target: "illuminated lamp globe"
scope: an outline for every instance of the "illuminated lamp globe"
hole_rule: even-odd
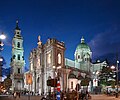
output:
[[[115,66],[111,66],[111,69],[115,69]]]
[[[0,39],[4,40],[5,38],[6,40],[6,36],[2,33],[0,36]]]

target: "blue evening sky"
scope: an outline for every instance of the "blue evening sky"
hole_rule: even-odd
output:
[[[12,39],[14,35],[14,29],[16,25],[16,21],[18,18],[19,22],[19,26],[22,32],[22,35],[24,39],[24,54],[26,62],[26,63],[25,67],[29,68],[29,64],[28,57],[29,59],[29,54],[32,49],[37,47],[37,38],[39,34],[41,37],[42,42],[44,43],[46,42],[48,38],[55,38],[60,41],[64,41],[65,43],[66,48],[65,57],[69,58],[73,60],[74,60],[74,54],[76,47],[80,42],[81,37],[84,36],[86,43],[90,46],[93,53],[93,61],[96,59],[104,59],[108,58],[112,61],[116,61],[116,53],[117,51],[119,55],[120,53],[120,0],[1,0],[0,3],[0,33],[3,32],[7,35],[7,37],[4,41],[5,44],[4,49],[1,54],[3,55],[6,61],[7,62],[6,67],[10,67],[10,62],[11,54],[12,46],[11,48]]]

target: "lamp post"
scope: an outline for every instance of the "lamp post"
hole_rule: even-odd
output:
[[[116,98],[118,98],[118,80],[119,82],[118,77],[118,67],[119,61],[117,59],[117,63],[116,74],[116,83],[117,87],[116,94]]]
[[[116,71],[115,70],[116,74],[116,98],[118,98],[118,80],[119,82],[118,77],[118,67],[119,61],[117,59]],[[111,66],[111,69],[114,70],[115,68],[115,66]]]
[[[3,59],[0,55],[0,84],[2,81],[2,63]]]
[[[53,100],[55,100],[55,78],[56,66],[53,66],[54,72],[54,89]]]
[[[2,82],[2,65],[3,59],[1,55],[1,52],[3,49],[4,44],[3,41],[6,37],[3,32],[0,34],[0,82]]]

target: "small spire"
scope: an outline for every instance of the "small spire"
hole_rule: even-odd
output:
[[[16,24],[18,24],[18,20],[16,20]]]
[[[16,28],[14,29],[20,30],[20,29],[18,25],[18,20],[16,20]]]
[[[38,43],[36,43],[40,46],[42,44],[40,34],[38,37]]]
[[[81,43],[85,43],[83,36],[82,35],[81,42]]]

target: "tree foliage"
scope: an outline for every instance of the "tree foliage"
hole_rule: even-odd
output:
[[[10,77],[8,76],[4,81],[4,86],[8,91],[9,89],[12,85],[12,81]]]
[[[115,71],[114,73],[113,71],[110,67],[104,66],[103,67],[100,73],[99,78],[100,81],[100,85],[110,86],[114,84],[115,78],[113,76],[115,75]]]
[[[87,77],[85,77],[81,82],[81,86],[88,86],[91,79]]]

